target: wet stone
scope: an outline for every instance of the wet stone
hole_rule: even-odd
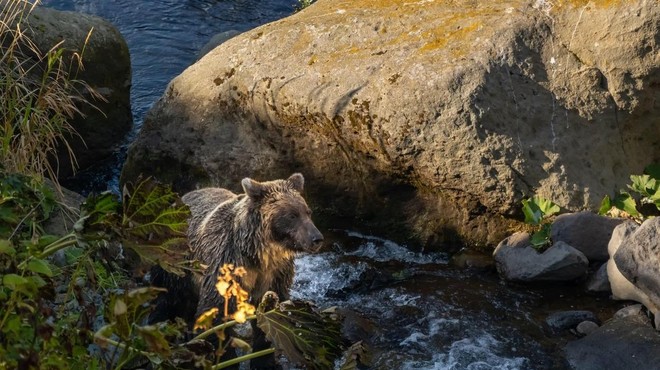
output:
[[[587,321],[598,323],[599,321],[595,314],[589,311],[579,310],[567,311],[556,312],[548,316],[545,322],[549,331],[553,334],[558,334],[565,330],[568,330],[574,328],[582,322]]]

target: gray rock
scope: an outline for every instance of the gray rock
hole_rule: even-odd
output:
[[[604,262],[609,259],[608,248],[608,244],[611,238],[613,230],[616,226],[624,222],[624,219],[601,216],[587,211],[582,212],[561,214],[554,221],[551,228],[551,238],[554,242],[563,241],[579,250],[592,262],[597,261]]]
[[[639,173],[650,158],[660,156],[657,93],[659,60],[651,44],[657,39],[660,10],[653,1],[624,3],[614,2],[585,7],[562,2],[515,0],[492,2],[442,1],[392,2],[318,0],[313,7],[229,39],[174,79],[147,117],[123,169],[122,181],[135,179],[138,174],[154,175],[184,191],[209,184],[230,188],[246,176],[265,179],[282,177],[293,170],[303,172],[310,185],[306,195],[320,218],[337,215],[360,220],[360,225],[421,247],[451,245],[459,238],[477,245],[495,245],[518,225],[521,199],[536,193],[571,211],[597,208],[604,194],[628,184],[630,173]]]
[[[595,293],[600,293],[611,292],[611,288],[610,283],[608,278],[607,267],[607,263],[603,263],[600,267],[588,280],[586,288],[588,292]]]
[[[545,322],[548,328],[554,335],[566,330],[574,328],[582,322],[587,321],[598,323],[599,321],[595,314],[589,311],[579,310],[575,310],[573,311],[562,311],[553,313],[546,318]]]
[[[52,189],[58,202],[58,206],[55,210],[45,222],[44,225],[44,231],[48,234],[63,236],[72,231],[74,223],[79,219],[81,204],[85,201],[85,197],[77,193],[63,187],[60,187],[58,191],[52,182],[46,179],[46,184]]]
[[[576,330],[579,334],[584,335],[588,335],[593,332],[599,328],[598,324],[592,321],[583,321],[577,325]]]
[[[502,278],[509,281],[524,282],[547,281],[568,281],[582,278],[587,274],[588,260],[581,252],[562,242],[556,243],[542,253],[538,252],[528,244],[528,235],[521,233],[517,233],[501,242],[495,250],[493,254],[498,272]]]
[[[612,291],[612,298],[619,300],[631,300],[642,303],[654,313],[659,313],[660,306],[645,292],[633,283],[625,276],[621,273],[615,260],[615,256],[622,245],[630,243],[629,241],[640,227],[633,222],[629,221],[617,226],[613,232],[612,238],[608,246],[608,250],[611,257],[607,264],[607,270],[608,278]],[[660,314],[655,316],[660,319]]]
[[[635,304],[633,305],[627,306],[617,311],[614,315],[615,318],[623,318],[629,316],[635,316],[639,315],[640,317],[639,319],[646,317],[643,313],[643,305],[639,304]],[[651,321],[647,320],[646,321],[650,323],[650,322]]]
[[[648,296],[655,307],[648,307],[656,314],[660,305],[660,217],[656,217],[645,221],[631,236],[623,240],[620,246],[613,257],[617,267],[621,273],[625,277]]]
[[[632,221],[627,221],[617,226],[613,231],[611,238],[608,244],[608,255],[612,258],[615,254],[623,242],[631,236],[639,228],[638,224]]]
[[[615,227],[608,249],[611,257],[607,263],[607,274],[612,290],[612,296],[614,299],[627,300],[631,300],[642,303],[647,308],[655,314],[655,324],[656,328],[660,329],[660,304],[654,297],[649,295],[646,290],[639,286],[637,281],[634,283],[621,273],[616,261],[616,257],[622,245],[635,246],[634,238],[640,228],[635,222],[627,222]],[[627,257],[623,259],[628,266],[636,264]],[[644,265],[648,261],[640,261],[640,264]],[[654,266],[649,273],[652,273]],[[650,277],[645,280],[652,280]]]
[[[80,105],[83,115],[74,118],[71,123],[82,139],[76,137],[68,139],[81,169],[109,157],[121,142],[132,126],[132,116],[130,102],[131,68],[128,46],[117,28],[107,21],[95,16],[73,12],[55,10],[37,6],[28,18],[29,26],[26,30],[26,34],[43,53],[62,41],[62,47],[66,49],[65,58],[72,58],[73,53],[84,50],[83,59],[84,69],[77,72],[75,77],[85,82],[92,88],[102,95],[105,101],[93,99],[89,94],[84,95],[94,106]],[[72,173],[66,153],[59,153],[60,178]],[[91,35],[87,40],[88,33],[93,28]]]
[[[654,330],[646,318],[641,315],[632,315],[624,317],[615,317],[585,337],[568,343],[564,349],[565,356],[572,369],[581,370],[604,370],[655,369],[660,362],[660,334]]]

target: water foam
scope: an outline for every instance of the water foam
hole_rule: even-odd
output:
[[[497,352],[501,350],[504,343],[496,339],[491,335],[487,333],[466,338],[453,342],[446,353],[435,353],[430,361],[408,361],[400,368],[413,370],[417,369],[432,370],[514,370],[523,369],[527,363],[527,359],[519,357],[515,357],[511,358],[498,355]]]
[[[410,250],[406,247],[389,240],[373,236],[365,235],[351,231],[347,231],[346,236],[360,238],[364,241],[357,250],[351,252],[347,252],[346,255],[361,257],[371,259],[378,262],[385,262],[394,260],[407,263],[420,264],[439,263],[444,264],[448,264],[447,256],[439,253],[416,253]]]

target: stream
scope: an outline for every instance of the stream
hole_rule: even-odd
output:
[[[566,310],[591,310],[604,322],[620,305],[605,296],[588,296],[580,285],[574,284],[528,287],[502,283],[493,267],[463,268],[455,266],[445,254],[413,253],[404,246],[375,236],[361,234],[351,230],[323,230],[327,243],[321,253],[300,256],[296,261],[296,274],[291,297],[311,301],[321,308],[336,306],[350,310],[353,335],[368,341],[373,351],[373,369],[563,369],[562,344],[576,338],[570,334],[554,336],[547,333],[543,324],[549,313]],[[131,99],[135,127],[112,158],[98,167],[83,171],[74,181],[64,185],[83,194],[109,189],[118,192],[118,179],[128,146],[140,129],[144,115],[165,90],[168,82],[197,60],[198,52],[214,34],[230,30],[243,31],[286,16],[293,12],[296,0],[43,0],[43,5],[62,10],[69,10],[101,16],[114,24],[124,36],[130,49],[133,72]]]

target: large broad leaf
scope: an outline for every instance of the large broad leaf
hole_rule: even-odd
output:
[[[129,183],[124,187],[123,196],[123,216],[121,224],[121,236],[123,245],[135,251],[145,262],[158,264],[166,271],[182,276],[185,272],[184,267],[188,262],[185,258],[188,252],[187,235],[187,221],[191,211],[169,187],[159,184],[149,178],[138,182],[137,187]]]
[[[81,208],[81,219],[84,223],[84,228],[87,233],[97,231],[108,233],[116,230],[119,223],[119,214],[120,204],[118,196],[111,192],[105,192],[98,195],[91,195],[86,199]],[[73,229],[79,230],[80,226],[77,222]]]
[[[629,193],[621,191],[623,192],[618,193],[612,201],[612,206],[624,211],[633,217],[638,217],[641,215],[637,209],[635,200]]]
[[[603,216],[608,214],[608,213],[612,208],[612,203],[611,198],[607,195],[606,195],[601,202],[599,209],[598,214]]]
[[[144,262],[150,265],[157,264],[167,271],[182,276],[192,263],[185,258],[188,252],[187,236],[187,220],[190,214],[189,209],[171,189],[148,178],[139,181],[137,187],[129,183],[125,185],[121,204],[118,196],[109,192],[89,197],[82,207],[81,218],[82,222],[76,223],[75,230],[84,232],[85,240],[106,239],[113,235],[124,247],[133,251]]]
[[[145,344],[147,351],[166,357],[170,355],[171,351],[169,343],[163,334],[158,327],[149,325],[147,326],[138,326],[136,327],[138,335],[142,338]],[[152,359],[153,362],[156,359]]]
[[[645,197],[652,197],[657,193],[660,183],[653,178],[648,175],[633,175],[629,177],[631,178],[632,184],[628,186],[630,189],[640,194]]]
[[[287,301],[281,303],[274,309],[267,312],[257,311],[257,324],[264,332],[267,338],[293,362],[305,365],[309,369],[328,369],[333,368],[334,362],[341,354],[341,340],[338,322],[317,312],[310,303],[302,301]]]
[[[525,222],[531,224],[536,225],[540,224],[543,219],[544,218],[559,212],[560,210],[559,206],[551,201],[545,199],[538,196],[533,197],[522,201],[523,207],[523,212],[525,216]]]

